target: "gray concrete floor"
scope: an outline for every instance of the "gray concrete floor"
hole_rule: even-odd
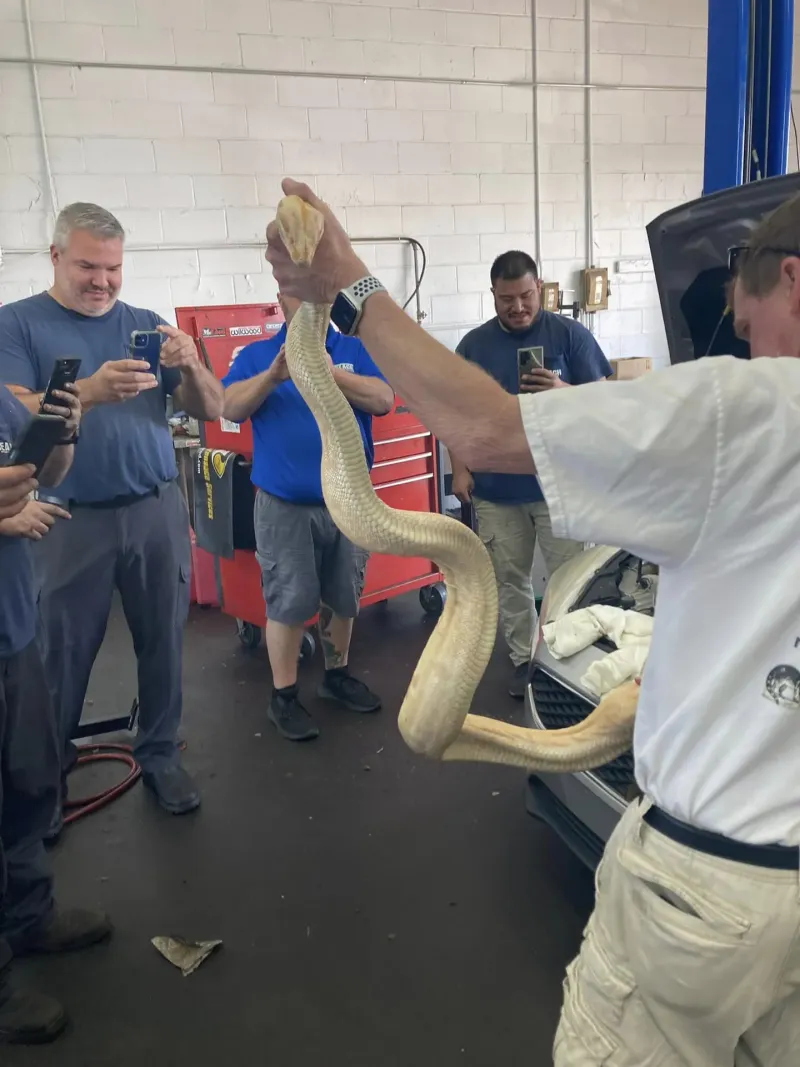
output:
[[[323,666],[318,658],[302,670],[302,686],[323,733],[312,745],[295,746],[277,738],[264,715],[270,684],[264,653],[240,650],[229,618],[194,608],[187,633],[185,675],[185,761],[202,785],[204,804],[197,814],[177,820],[160,812],[140,786],[108,809],[69,829],[54,854],[61,902],[101,907],[112,913],[118,932],[110,944],[74,957],[22,962],[18,977],[64,999],[74,1020],[69,1034],[50,1049],[6,1049],[1,1060],[8,1067],[227,1067],[311,1067],[484,1067],[505,1064],[549,1065],[565,966],[576,951],[591,902],[591,879],[550,832],[524,813],[522,775],[510,769],[425,763],[406,750],[396,730],[396,712],[430,627],[414,595],[366,610],[358,623],[350,662],[384,698],[385,711],[367,720],[328,708],[312,695]],[[135,688],[130,638],[116,615],[93,676],[87,718],[127,711]],[[224,948],[187,979],[156,954],[149,939],[166,934],[224,941]],[[476,711],[519,719],[521,708],[504,693],[509,663],[499,646],[475,702]],[[91,792],[98,781],[85,771],[73,792]]]

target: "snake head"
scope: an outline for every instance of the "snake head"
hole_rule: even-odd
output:
[[[293,263],[298,266],[309,266],[313,260],[315,253],[324,231],[324,215],[295,194],[282,198],[277,207],[276,220],[280,237]]]

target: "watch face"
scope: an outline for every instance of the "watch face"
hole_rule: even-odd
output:
[[[340,292],[337,296],[331,308],[331,319],[335,326],[339,329],[342,334],[351,335],[357,323],[358,313],[357,309],[344,293]]]

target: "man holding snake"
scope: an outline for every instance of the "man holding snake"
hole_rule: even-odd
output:
[[[737,333],[750,343],[753,362],[715,357],[633,380],[516,397],[439,344],[406,316],[360,262],[333,214],[303,185],[286,180],[284,190],[309,202],[324,215],[324,230],[311,267],[294,266],[273,223],[268,230],[268,258],[282,291],[312,304],[333,304],[333,319],[344,332],[356,332],[381,372],[419,418],[472,469],[537,475],[558,536],[621,546],[661,566],[659,611],[639,703],[634,745],[641,800],[631,805],[610,841],[598,875],[597,902],[578,958],[569,968],[554,1054],[556,1067],[788,1067],[800,1043],[800,706],[775,699],[766,679],[800,666],[800,596],[792,579],[800,568],[800,199],[788,202],[758,228],[737,258],[734,303]],[[747,572],[752,592],[746,617],[741,611],[741,574]]]

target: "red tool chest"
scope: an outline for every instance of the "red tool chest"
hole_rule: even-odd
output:
[[[442,486],[438,444],[431,434],[409,411],[398,398],[391,413],[373,420],[375,456],[371,477],[378,496],[390,507],[419,512],[438,512],[441,506]],[[281,327],[284,318],[277,303],[176,308],[177,326],[194,338],[202,357],[219,379],[224,378],[238,348],[276,333]],[[414,590],[419,590],[421,604],[429,613],[438,613],[444,605],[444,588],[437,565],[429,560],[375,554],[368,563],[361,605],[378,602]],[[252,551],[236,550],[232,559],[216,558],[222,594],[222,610],[236,619],[243,644],[256,646],[266,620],[258,564]],[[234,452],[245,464],[251,462],[253,445],[249,421],[239,426],[223,419],[203,426],[204,446]]]

